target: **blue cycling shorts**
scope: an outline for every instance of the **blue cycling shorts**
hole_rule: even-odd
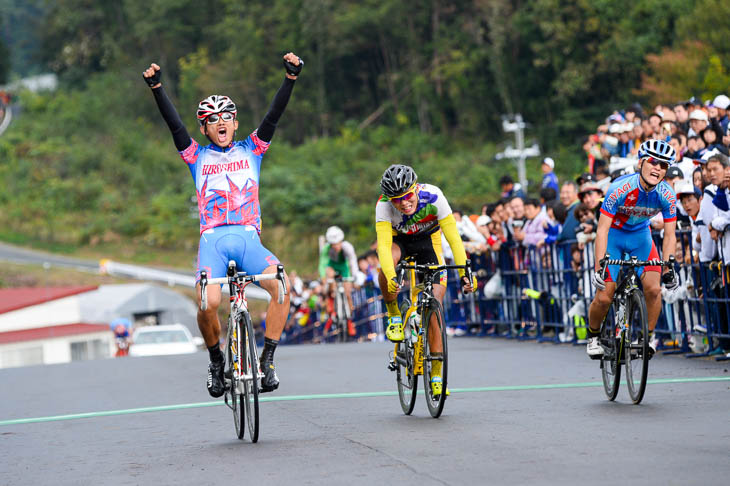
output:
[[[214,227],[202,233],[200,238],[196,276],[196,284],[200,279],[200,271],[205,270],[210,278],[217,278],[226,276],[229,260],[235,260],[238,271],[243,271],[250,275],[262,273],[268,266],[280,264],[279,260],[261,243],[258,233],[253,226],[231,225]]]
[[[624,259],[628,260],[631,256],[635,256],[640,260],[658,260],[659,256],[649,228],[637,231],[626,231],[611,227],[608,233],[607,249],[606,253],[610,255],[610,259]],[[617,282],[620,267],[619,265],[609,265],[605,281],[610,282]],[[641,276],[644,270],[649,271],[661,272],[661,266],[636,267],[637,276]]]

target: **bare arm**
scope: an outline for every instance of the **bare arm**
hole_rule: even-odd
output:
[[[662,248],[662,254],[664,261],[668,260],[670,255],[675,255],[676,249],[676,220],[669,222],[665,222],[664,229],[664,236]],[[666,266],[663,271],[664,274],[668,269]]]
[[[595,270],[599,271],[599,261],[604,258],[606,252],[608,235],[613,219],[605,214],[601,213],[598,224],[598,228],[596,232],[595,244]],[[620,256],[614,256],[614,258],[620,258]]]

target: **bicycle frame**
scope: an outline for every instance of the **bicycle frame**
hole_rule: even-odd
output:
[[[231,378],[226,378],[226,386],[224,394],[224,402],[233,412],[237,436],[241,440],[244,435],[244,419],[247,423],[252,443],[257,442],[259,431],[259,403],[258,399],[260,380],[265,376],[260,369],[258,354],[252,322],[248,309],[245,289],[250,283],[266,280],[277,279],[279,284],[278,303],[283,303],[286,290],[284,269],[282,265],[277,265],[277,272],[270,274],[248,275],[244,272],[236,272],[236,262],[231,260],[228,265],[227,277],[208,279],[207,272],[202,271],[200,277],[200,308],[204,311],[208,309],[207,292],[207,284],[229,284],[230,308],[225,348],[226,352],[226,362],[224,374],[229,374]]]
[[[424,334],[422,326],[429,325],[429,323],[424,323],[420,320],[425,313],[425,307],[435,297],[433,293],[434,280],[439,271],[451,269],[465,269],[466,275],[471,281],[470,262],[463,266],[455,265],[417,265],[410,257],[399,262],[398,279],[399,287],[403,283],[406,271],[408,271],[409,285],[409,307],[402,317],[404,324],[415,314],[419,317],[413,321],[413,329],[417,330],[417,342],[414,347],[414,375],[423,375],[424,359],[423,353],[424,347],[423,338]],[[423,282],[417,284],[416,271],[425,271]],[[397,356],[399,343],[395,343],[393,355]],[[405,336],[405,339],[412,339],[412,336]]]
[[[637,257],[633,256],[628,260],[611,260],[608,254],[600,261],[601,269],[600,271],[605,279],[606,270],[609,265],[617,265],[628,268],[629,274],[618,280],[612,303],[615,311],[617,329],[615,338],[621,337],[621,335],[626,329],[626,318],[625,314],[626,300],[634,289],[638,289],[638,276],[635,268],[649,266],[664,266],[668,264],[673,264],[673,258],[666,262],[660,260],[646,261],[639,261]]]
[[[423,335],[420,318],[423,314],[423,310],[421,307],[422,300],[429,301],[433,296],[432,282],[428,279],[421,284],[417,284],[416,273],[415,267],[408,269],[409,277],[409,306],[402,318],[404,323],[413,317],[413,328],[417,334],[417,341],[414,346],[414,375],[418,376],[423,374]],[[399,343],[395,343],[394,355],[396,357]],[[405,339],[412,339],[412,336],[405,336]]]
[[[234,261],[230,261],[228,267],[228,277],[208,279],[205,271],[201,271],[201,302],[200,306],[202,310],[207,310],[207,285],[216,284],[229,284],[229,296],[230,307],[228,323],[229,327],[229,335],[235,339],[235,323],[239,321],[242,314],[246,314],[250,317],[245,289],[250,283],[274,279],[279,280],[278,302],[283,304],[286,287],[284,283],[284,274],[283,265],[278,265],[276,273],[268,274],[248,275],[244,272],[236,272],[236,266]],[[236,365],[233,370],[234,374],[231,384],[231,392],[236,393],[244,393],[241,389],[243,381],[254,379],[253,374],[243,373],[243,350],[237,348],[233,350],[236,357]],[[257,352],[255,352],[254,363],[258,362]],[[225,346],[232,346],[236,344],[227,342]],[[259,369],[257,379],[263,376]],[[234,326],[232,332],[230,326]]]

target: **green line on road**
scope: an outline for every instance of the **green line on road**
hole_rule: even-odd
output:
[[[148,407],[119,410],[101,411],[43,417],[5,420],[0,421],[0,426],[82,419],[109,416],[207,407],[224,405],[223,400],[206,402]],[[494,386],[450,389],[452,393],[465,393],[533,390],[602,387],[602,382],[583,382],[581,383],[555,384]],[[395,396],[398,391],[343,393],[281,396],[263,396],[259,397],[259,402],[276,402],[306,400],[361,398]],[[730,381],[730,377],[719,377],[652,379],[647,380],[647,384],[699,383],[710,382],[725,382]]]

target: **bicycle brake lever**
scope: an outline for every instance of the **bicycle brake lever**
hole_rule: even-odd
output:
[[[202,271],[200,280],[201,292],[201,301],[200,306],[201,310],[206,311],[208,307],[207,298],[207,272]]]
[[[405,275],[405,269],[401,267],[398,270],[398,274],[396,280],[398,287],[402,287]]]
[[[284,277],[284,270],[283,265],[279,264],[277,267],[277,279],[279,282],[279,290],[277,300],[278,304],[284,304],[284,297],[287,293],[286,283]]]

